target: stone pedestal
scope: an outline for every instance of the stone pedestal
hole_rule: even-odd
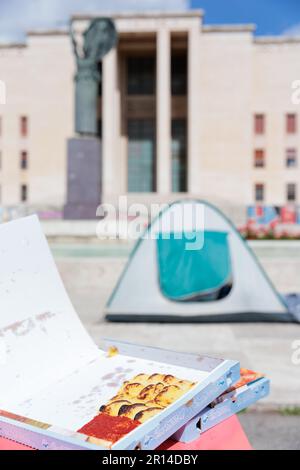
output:
[[[96,137],[76,137],[68,140],[67,153],[67,201],[64,210],[64,218],[70,220],[95,219],[97,208],[101,202],[101,140]]]

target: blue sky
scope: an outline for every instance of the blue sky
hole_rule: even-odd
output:
[[[205,23],[254,23],[258,26],[256,33],[260,35],[275,35],[283,33],[296,33],[300,34],[300,0],[191,0],[191,6],[195,8],[200,8],[205,10]]]
[[[0,40],[8,41],[13,40],[22,40],[24,32],[29,29],[51,27],[66,24],[70,15],[74,12],[79,12],[129,10],[181,10],[189,8],[201,8],[205,10],[205,23],[256,23],[258,27],[257,34],[280,34],[284,32],[300,34],[300,0],[165,0],[42,0],[0,0]]]

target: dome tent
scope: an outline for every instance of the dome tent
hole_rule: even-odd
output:
[[[248,322],[255,321],[287,322],[296,321],[296,316],[289,311],[287,302],[277,292],[251,250],[230,221],[215,207],[205,201],[183,200],[172,204],[158,215],[137,242],[126,266],[108,302],[106,310],[106,319],[110,321],[179,322],[203,322],[226,321]]]

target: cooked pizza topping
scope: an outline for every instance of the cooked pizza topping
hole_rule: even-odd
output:
[[[179,398],[196,384],[187,380],[181,380],[169,374],[166,375],[157,373],[149,375],[141,373],[137,375],[130,380],[125,382],[114,397],[110,399],[108,403],[100,408],[101,411],[112,416],[122,416],[143,422],[150,418],[171,404]]]
[[[263,377],[263,374],[247,369],[243,368],[242,368],[240,370],[240,379],[235,385],[231,387],[229,391],[235,390],[243,386],[254,382],[259,379]]]

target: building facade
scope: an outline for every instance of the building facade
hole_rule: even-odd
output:
[[[183,196],[204,198],[223,206],[244,206],[256,203],[279,205],[300,202],[300,105],[292,100],[294,81],[300,78],[300,38],[272,37],[254,37],[252,25],[205,26],[201,10],[183,13],[118,14],[113,16],[119,35],[118,45],[104,59],[101,67],[102,79],[98,102],[99,134],[102,140],[102,184],[103,202],[116,202],[119,195],[126,195],[134,202],[166,202]],[[0,79],[6,84],[6,104],[0,104],[0,170],[1,204],[7,206],[26,204],[33,206],[62,208],[66,199],[66,141],[73,136],[75,63],[68,30],[28,31],[26,44],[4,44],[0,46]],[[93,15],[75,15],[73,19],[76,35],[85,30]]]

